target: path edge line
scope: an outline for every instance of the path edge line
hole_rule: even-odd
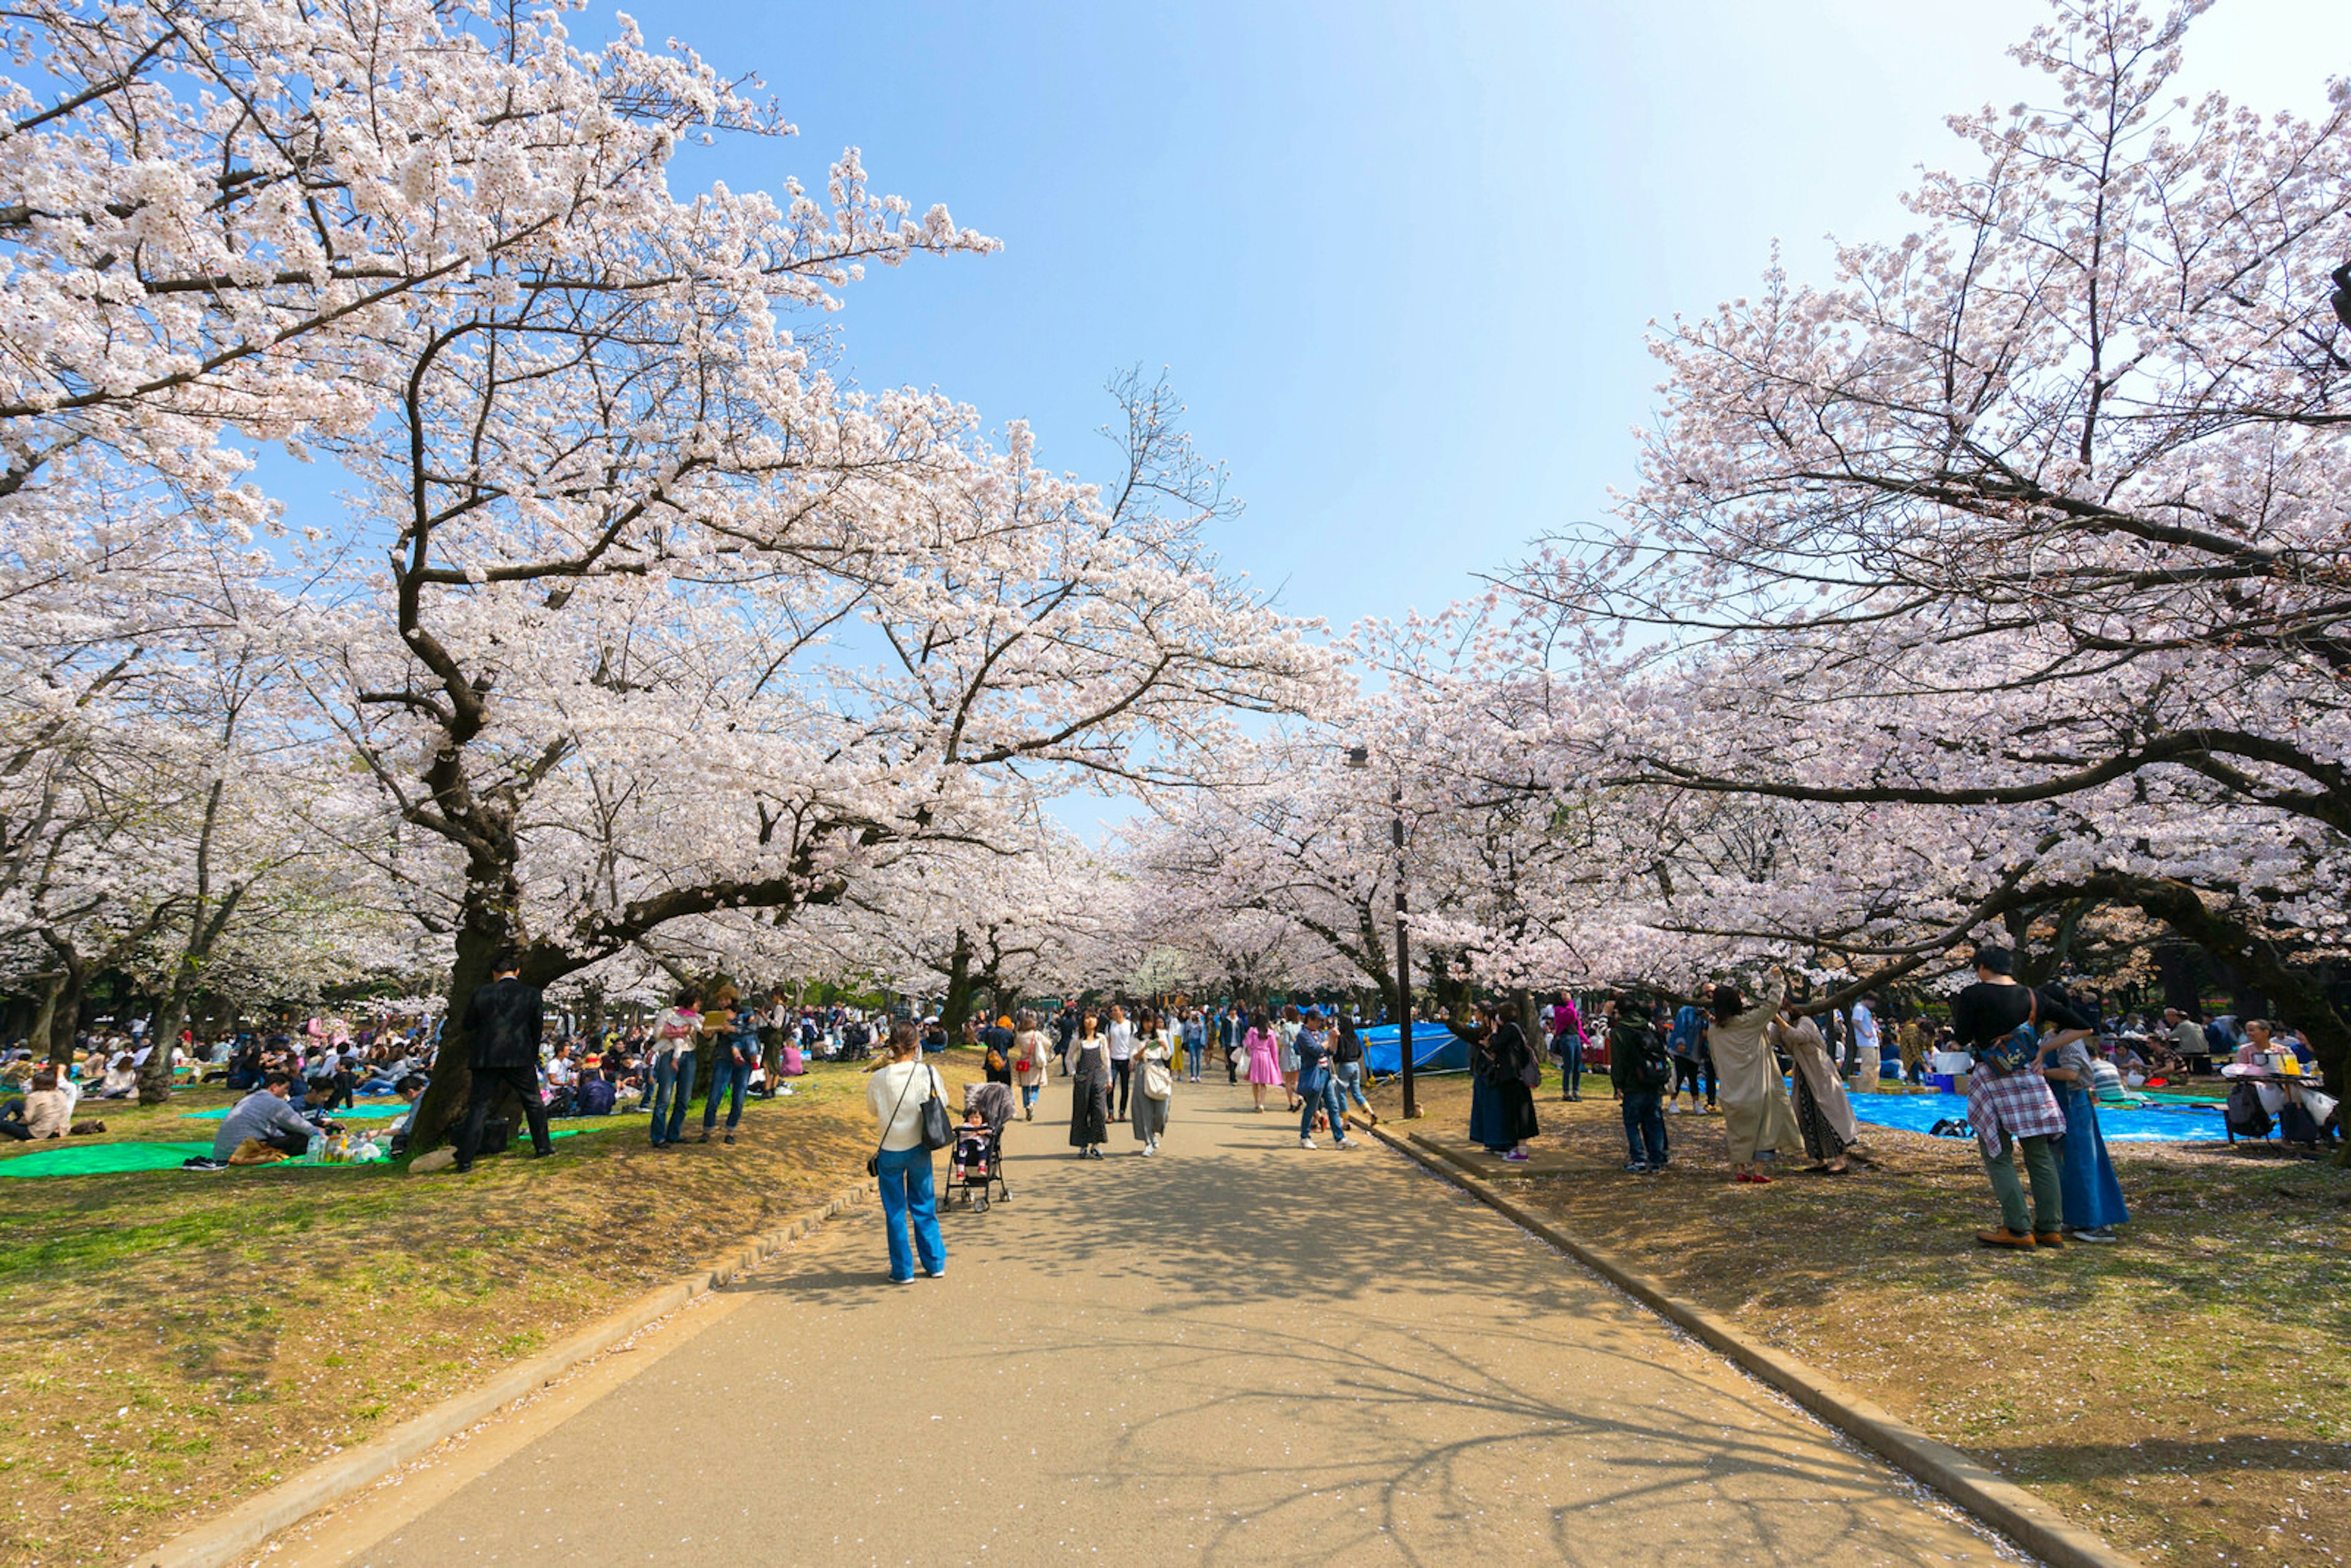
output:
[[[129,1560],[128,1568],[224,1568],[287,1529],[372,1485],[389,1473],[712,1291],[872,1197],[872,1188],[856,1184],[772,1229],[755,1235],[706,1265],[656,1288],[543,1352],[355,1447],[325,1460]]]
[[[1919,1482],[1923,1483],[2054,1568],[2143,1568],[2098,1536],[2062,1519],[2045,1501],[1955,1448],[1935,1440],[1833,1377],[1751,1337],[1707,1308],[1669,1291],[1660,1281],[1633,1270],[1499,1190],[1493,1183],[1432,1142],[1392,1132],[1384,1124],[1364,1130],[1573,1258],[1629,1295]]]

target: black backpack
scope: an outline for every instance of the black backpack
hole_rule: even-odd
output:
[[[1674,1080],[1674,1068],[1669,1051],[1654,1029],[1644,1023],[1623,1028],[1624,1043],[1630,1051],[1629,1075],[1635,1087],[1643,1092],[1654,1092],[1661,1090]]]
[[[2255,1086],[2248,1082],[2239,1082],[2231,1086],[2227,1099],[2225,1120],[2229,1130],[2237,1136],[2258,1138],[2268,1136],[2272,1129],[2273,1119],[2261,1101]]]

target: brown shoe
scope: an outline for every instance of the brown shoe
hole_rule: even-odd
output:
[[[1977,1232],[1977,1239],[1982,1245],[2018,1249],[2033,1249],[2037,1244],[2034,1236],[2028,1232],[2011,1232],[2003,1228]]]
[[[2033,1238],[2036,1246],[2040,1248],[2061,1249],[2065,1245],[2065,1239],[2062,1233],[2053,1231],[2045,1233],[2036,1232]]]

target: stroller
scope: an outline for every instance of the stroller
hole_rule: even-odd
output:
[[[975,1212],[985,1212],[992,1200],[1008,1202],[1010,1192],[1002,1172],[1002,1132],[1014,1109],[1014,1096],[1008,1085],[987,1082],[965,1086],[966,1122],[955,1129],[946,1200],[951,1203],[956,1191],[961,1191],[966,1206]],[[976,1111],[980,1118],[978,1125],[971,1125],[969,1119]]]

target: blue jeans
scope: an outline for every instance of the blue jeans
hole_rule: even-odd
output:
[[[705,1109],[703,1126],[705,1133],[715,1125],[719,1101],[731,1090],[732,1101],[726,1121],[726,1129],[730,1134],[739,1123],[749,1077],[756,1063],[737,1063],[730,1060],[732,1051],[724,1052],[715,1071]]]
[[[920,1145],[904,1151],[881,1151],[877,1156],[878,1181],[888,1240],[891,1278],[895,1281],[913,1278],[914,1259],[910,1254],[908,1233],[911,1214],[913,1237],[912,1252],[919,1256],[925,1272],[936,1275],[944,1270],[946,1261],[943,1239],[937,1218],[933,1153]]]
[[[1343,1107],[1349,1098],[1367,1111],[1371,1110],[1364,1088],[1364,1064],[1360,1061],[1332,1064],[1333,1084],[1338,1092],[1340,1104]]]
[[[1019,1086],[1019,1092],[1024,1111],[1033,1108],[1040,1091],[1041,1085],[1029,1084]]]
[[[1562,1097],[1580,1093],[1580,1081],[1583,1071],[1583,1045],[1570,1034],[1559,1042],[1563,1061],[1562,1076]]]
[[[1622,1113],[1630,1159],[1655,1166],[1667,1163],[1667,1149],[1661,1095],[1657,1092],[1627,1090],[1623,1096]]]
[[[651,1141],[654,1146],[681,1140],[696,1073],[696,1060],[692,1053],[674,1058],[665,1051],[655,1058],[653,1065],[652,1102]]]
[[[1301,1091],[1301,1137],[1310,1137],[1317,1113],[1327,1115],[1333,1138],[1343,1143],[1346,1138],[1344,1117],[1345,1101],[1335,1079],[1326,1070],[1323,1082],[1320,1089]]]

